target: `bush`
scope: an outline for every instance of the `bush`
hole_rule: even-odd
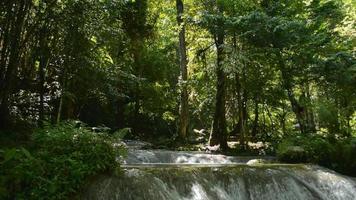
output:
[[[291,163],[296,163],[307,162],[308,156],[306,150],[299,146],[293,146],[287,143],[284,143],[282,148],[282,145],[278,150],[277,154],[280,161]]]
[[[344,174],[356,176],[356,138],[346,138],[340,139],[330,138],[326,138],[319,135],[305,135],[303,136],[300,135],[292,137],[286,138],[278,145],[277,151],[277,155],[278,159],[285,162],[294,163],[298,163],[302,162],[313,163],[321,165],[335,170],[339,172]]]
[[[332,162],[330,165],[331,168],[349,175],[356,176],[356,138],[351,138],[349,139],[345,139],[340,141],[335,145],[334,149],[331,153],[331,158]]]
[[[99,173],[114,171],[118,166],[116,158],[123,149],[115,148],[112,140],[110,136],[104,133],[98,134],[82,128],[74,128],[73,123],[65,123],[55,127],[49,127],[35,132],[32,138],[33,142],[29,149],[21,148],[14,148],[1,151],[0,182],[0,198],[21,199],[62,199],[73,198],[73,196],[85,183],[89,178]]]

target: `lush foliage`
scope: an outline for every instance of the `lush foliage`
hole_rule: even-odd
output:
[[[119,0],[97,1],[90,0],[78,1],[73,0],[57,1],[42,0],[20,1],[3,1],[0,5],[0,87],[0,126],[6,128],[14,121],[23,120],[42,125],[45,121],[56,122],[68,119],[79,119],[93,126],[102,124],[114,128],[130,127],[135,135],[147,138],[162,135],[168,138],[174,138],[177,131],[181,88],[187,88],[189,95],[189,133],[194,129],[211,129],[213,122],[226,115],[226,123],[215,131],[230,135],[237,135],[244,140],[254,140],[275,134],[280,136],[292,132],[295,128],[304,133],[327,132],[348,135],[355,131],[355,72],[354,31],[355,19],[354,6],[351,2],[338,0],[288,1],[249,1],[216,0],[185,1],[182,19],[185,26],[186,50],[189,63],[187,80],[181,82],[179,75],[178,36],[179,30],[174,2],[160,0],[148,1],[123,1]],[[224,113],[214,115],[218,110]]]
[[[278,158],[282,161],[294,163],[306,162],[318,164],[335,170],[346,174],[356,176],[356,161],[355,157],[356,149],[356,137],[350,138],[337,139],[328,137],[323,137],[318,135],[314,135],[296,136],[295,136],[284,139],[279,145],[277,150],[277,154]]]
[[[31,148],[14,148],[1,150],[0,181],[0,197],[7,199],[59,199],[74,198],[75,193],[84,185],[89,178],[99,173],[109,172],[113,172],[118,166],[116,159],[118,155],[122,154],[123,150],[119,148],[114,148],[113,143],[113,139],[105,133],[94,133],[83,128],[74,128],[73,123],[64,123],[55,127],[49,127],[36,131],[33,135]]]

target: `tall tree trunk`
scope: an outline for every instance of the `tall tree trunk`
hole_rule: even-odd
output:
[[[241,116],[241,131],[240,144],[242,148],[243,149],[245,150],[247,146],[246,141],[247,143],[246,139],[248,132],[249,132],[247,124],[248,122],[247,104],[247,90],[244,88],[242,91],[242,106],[241,111],[242,109]],[[244,79],[246,79],[245,77]]]
[[[259,115],[259,107],[258,109],[259,104],[257,95],[255,95],[254,102],[255,103],[254,110],[254,116],[255,114],[254,119],[253,126],[252,130],[251,135],[254,141],[256,138],[256,136],[258,132]]]
[[[59,104],[58,109],[57,115],[56,118],[56,124],[59,124],[61,120],[62,116],[61,116],[63,108],[64,100],[64,92],[62,89],[62,93],[61,95]]]
[[[1,36],[1,41],[0,48],[1,52],[0,57],[0,85],[3,85],[5,73],[8,57],[8,52],[10,45],[9,46],[10,41],[11,29],[11,25],[13,18],[13,16],[11,16],[11,7],[7,7],[8,10],[5,16],[4,20],[5,25],[2,24],[3,30],[3,32]]]
[[[223,69],[223,64],[225,56],[224,53],[224,41],[225,35],[224,30],[220,27],[215,36],[215,43],[217,51],[217,67],[216,71],[217,79],[216,91],[217,89],[216,97],[215,112],[214,116],[213,129],[210,139],[210,145],[216,145],[220,144],[220,147],[224,150],[228,149],[227,141],[226,118],[225,113],[226,115],[226,101],[225,103],[226,95],[226,77],[225,73]],[[218,6],[219,15],[223,15],[222,7]]]
[[[282,107],[282,114],[279,114],[280,126],[281,126],[283,135],[287,134],[286,133],[286,124],[285,120],[286,122],[286,118],[287,112],[285,111],[284,104]]]
[[[247,90],[242,88],[240,76],[237,73],[235,76],[236,88],[237,92],[238,110],[238,120],[237,124],[235,124],[234,128],[230,133],[230,135],[235,135],[238,137],[240,145],[242,149],[246,149],[246,141],[247,125],[248,116],[247,115]]]
[[[272,114],[269,109],[267,104],[266,103],[264,104],[265,110],[267,113],[268,119],[269,117],[271,124],[271,128],[273,134],[275,131],[275,123],[274,123]]]
[[[124,100],[120,99],[119,99],[117,103],[117,108],[116,106],[117,110],[116,109],[117,113],[116,118],[117,123],[117,127],[120,129],[125,128],[125,115],[124,110],[125,104]]]
[[[135,101],[134,112],[134,117],[133,130],[135,134],[138,134],[140,125],[141,124],[137,123],[139,119],[141,104],[141,89],[142,85],[141,83],[141,79],[143,75],[143,66],[141,62],[141,53],[143,46],[143,41],[141,41],[141,38],[135,38],[132,45],[133,47],[133,55],[135,70],[135,74],[138,79],[137,87],[135,91],[135,95],[134,103]]]
[[[44,97],[45,89],[44,85],[45,81],[45,70],[47,63],[46,58],[42,57],[40,62],[39,69],[39,93],[40,97],[39,112],[39,116],[38,123],[39,127],[43,127],[44,115]]]
[[[312,104],[312,100],[310,92],[309,83],[306,83],[306,89],[305,87],[306,93],[305,91],[306,97],[306,99],[308,102],[307,112],[305,118],[306,116],[307,126],[307,131],[311,133],[316,133],[316,127],[315,122],[314,113],[313,109],[311,105]]]
[[[304,119],[303,115],[304,111],[304,107],[300,105],[296,98],[295,97],[292,86],[291,82],[291,78],[288,73],[283,60],[282,57],[281,53],[279,53],[278,56],[280,58],[279,61],[279,66],[281,73],[282,80],[282,84],[285,90],[287,91],[287,95],[292,107],[292,109],[295,114],[301,133],[305,133],[306,131]]]
[[[62,119],[63,108],[64,106],[66,93],[67,79],[66,74],[66,70],[65,67],[62,75],[62,90],[59,102],[57,115],[56,118],[56,124],[59,124]]]
[[[40,97],[39,112],[39,116],[38,125],[43,128],[43,122],[45,117],[44,110],[44,105],[45,85],[45,71],[47,67],[49,59],[50,54],[49,51],[47,37],[47,29],[46,27],[42,27],[40,35],[40,46],[39,44],[40,51],[39,49],[40,54],[39,75],[39,93]]]
[[[238,122],[235,126],[235,127],[234,131],[237,136],[241,139],[243,132],[242,134],[243,124],[243,95],[241,83],[240,77],[237,73],[235,76],[236,88],[237,92],[238,110],[238,118],[239,118]]]
[[[9,15],[13,19],[8,19],[12,22],[9,29],[11,35],[7,38],[9,42],[7,46],[2,47],[2,55],[5,50],[5,54],[9,58],[2,58],[2,64],[4,64],[1,69],[2,73],[0,83],[0,109],[1,113],[0,120],[0,127],[4,127],[7,126],[9,114],[9,97],[13,89],[14,82],[14,77],[19,66],[20,57],[21,53],[21,38],[23,30],[23,27],[28,10],[32,2],[23,0],[16,3],[12,4],[12,10],[7,12],[13,12],[14,15]]]
[[[179,127],[179,133],[180,139],[185,140],[187,135],[189,109],[188,106],[188,101],[187,80],[187,62],[188,64],[186,52],[185,31],[185,26],[183,18],[184,8],[183,1],[181,0],[176,0],[177,16],[177,20],[179,28],[179,53],[180,57],[181,85],[181,97],[180,106]]]

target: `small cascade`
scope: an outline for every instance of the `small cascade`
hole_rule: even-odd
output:
[[[236,157],[198,152],[181,152],[161,150],[144,150],[137,148],[129,148],[128,157],[123,161],[122,172],[117,175],[103,175],[92,182],[83,194],[83,199],[94,200],[189,200],[356,200],[356,182],[354,178],[344,176],[330,170],[321,167],[309,165],[295,165],[271,163],[250,165],[245,163],[257,157]],[[273,157],[266,157],[265,160],[273,161]]]
[[[129,149],[127,158],[123,159],[123,164],[131,165],[136,164],[229,164],[246,163],[251,160],[260,158],[261,157],[245,156],[247,157],[227,156],[219,154],[213,154],[201,152],[189,152],[179,151],[157,150],[147,150]],[[271,161],[275,159],[272,157],[263,157],[264,160]]]

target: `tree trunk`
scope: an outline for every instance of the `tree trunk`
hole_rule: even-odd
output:
[[[232,135],[236,135],[238,138],[242,149],[246,149],[246,141],[247,125],[247,118],[248,120],[247,111],[247,90],[242,88],[240,77],[237,73],[235,77],[238,105],[238,118],[239,118],[237,123],[234,127],[230,134]]]
[[[39,127],[43,127],[44,115],[44,95],[45,89],[44,85],[45,81],[45,69],[47,64],[46,63],[46,58],[41,58],[40,64],[39,67],[39,93],[40,97],[39,112],[39,116],[38,123]]]
[[[61,120],[61,116],[63,108],[64,94],[63,95],[64,91],[63,90],[60,98],[60,100],[58,110],[56,119],[56,123],[59,124]]]
[[[66,78],[66,69],[64,69],[62,76],[63,76],[62,79],[62,90],[59,103],[58,110],[56,118],[56,124],[59,124],[62,119],[63,107],[64,107],[66,92],[67,81]]]
[[[9,42],[7,46],[2,46],[2,54],[3,55],[9,58],[1,58],[2,65],[0,71],[1,69],[0,92],[0,109],[1,113],[0,122],[0,127],[6,127],[9,119],[9,96],[12,94],[14,77],[19,64],[21,51],[21,36],[23,31],[23,27],[28,10],[31,4],[30,1],[19,1],[21,2],[12,4],[12,10],[7,12],[13,12],[14,16],[10,15],[11,19],[7,19],[11,21],[9,27],[10,35],[5,42]]]
[[[180,139],[185,140],[187,135],[189,108],[188,101],[187,80],[187,62],[188,64],[186,52],[185,31],[185,26],[184,21],[182,17],[184,12],[184,8],[183,1],[181,0],[176,0],[177,14],[177,20],[179,28],[179,53],[180,57],[181,83],[181,97],[180,106],[179,127],[179,135]]]
[[[308,105],[306,116],[305,116],[307,120],[307,131],[311,133],[316,133],[316,127],[315,123],[314,112],[312,106],[310,106],[312,102],[312,100],[310,92],[309,84],[307,82],[306,84],[306,89],[305,87],[306,93],[305,91],[306,97],[306,101],[307,99],[309,107]]]
[[[254,119],[253,126],[251,135],[254,140],[256,139],[256,136],[258,132],[259,115],[259,110],[258,108],[259,104],[257,94],[254,99],[255,106],[254,109],[254,116],[255,114]]]
[[[124,111],[125,104],[124,100],[120,99],[119,99],[117,103],[117,116],[116,114],[117,127],[120,129],[125,128],[125,115]]]
[[[138,79],[136,84],[137,88],[135,88],[134,101],[134,114],[133,112],[134,121],[132,125],[133,131],[136,135],[137,134],[141,131],[139,130],[141,125],[136,122],[140,121],[140,113],[142,97],[142,93],[141,88],[142,88],[142,84],[141,80],[143,76],[143,65],[141,60],[142,56],[142,49],[144,48],[144,44],[142,38],[135,38],[133,42],[132,41],[133,59],[135,68],[135,72],[134,73]]]
[[[226,115],[225,117],[226,109],[225,101],[226,97],[226,77],[225,73],[223,69],[223,64],[225,55],[224,54],[224,39],[225,35],[224,31],[221,27],[215,35],[215,43],[217,50],[217,67],[216,71],[217,79],[216,91],[217,89],[216,97],[215,112],[214,116],[213,129],[210,139],[210,145],[216,145],[220,144],[220,147],[225,151],[228,147],[227,143],[226,122]],[[223,8],[219,7],[219,14],[223,15],[222,14],[222,9]]]
[[[44,87],[45,81],[45,71],[47,67],[49,59],[49,52],[48,43],[46,39],[47,35],[46,27],[41,30],[40,47],[40,55],[39,74],[39,93],[40,97],[39,112],[39,118],[38,123],[39,127],[43,127],[43,122],[45,117],[44,110],[44,101],[45,85]]]
[[[291,82],[291,78],[288,73],[283,60],[282,61],[281,53],[279,53],[278,57],[280,58],[279,61],[279,67],[281,72],[282,80],[282,84],[284,88],[287,92],[287,95],[292,107],[292,109],[295,114],[301,133],[305,133],[306,131],[303,115],[304,111],[304,107],[301,106],[298,102],[294,95]]]
[[[1,36],[1,41],[0,48],[1,52],[0,57],[0,85],[4,85],[3,84],[5,73],[8,57],[8,52],[10,40],[11,31],[10,26],[12,22],[13,18],[10,14],[11,14],[11,7],[7,7],[8,10],[6,14],[4,19],[5,23],[5,25],[3,25],[3,32]]]
[[[283,104],[282,110],[282,114],[279,114],[280,123],[280,127],[281,125],[283,135],[287,134],[286,133],[286,124],[285,120],[286,122],[286,118],[287,112],[285,110],[284,106]]]

